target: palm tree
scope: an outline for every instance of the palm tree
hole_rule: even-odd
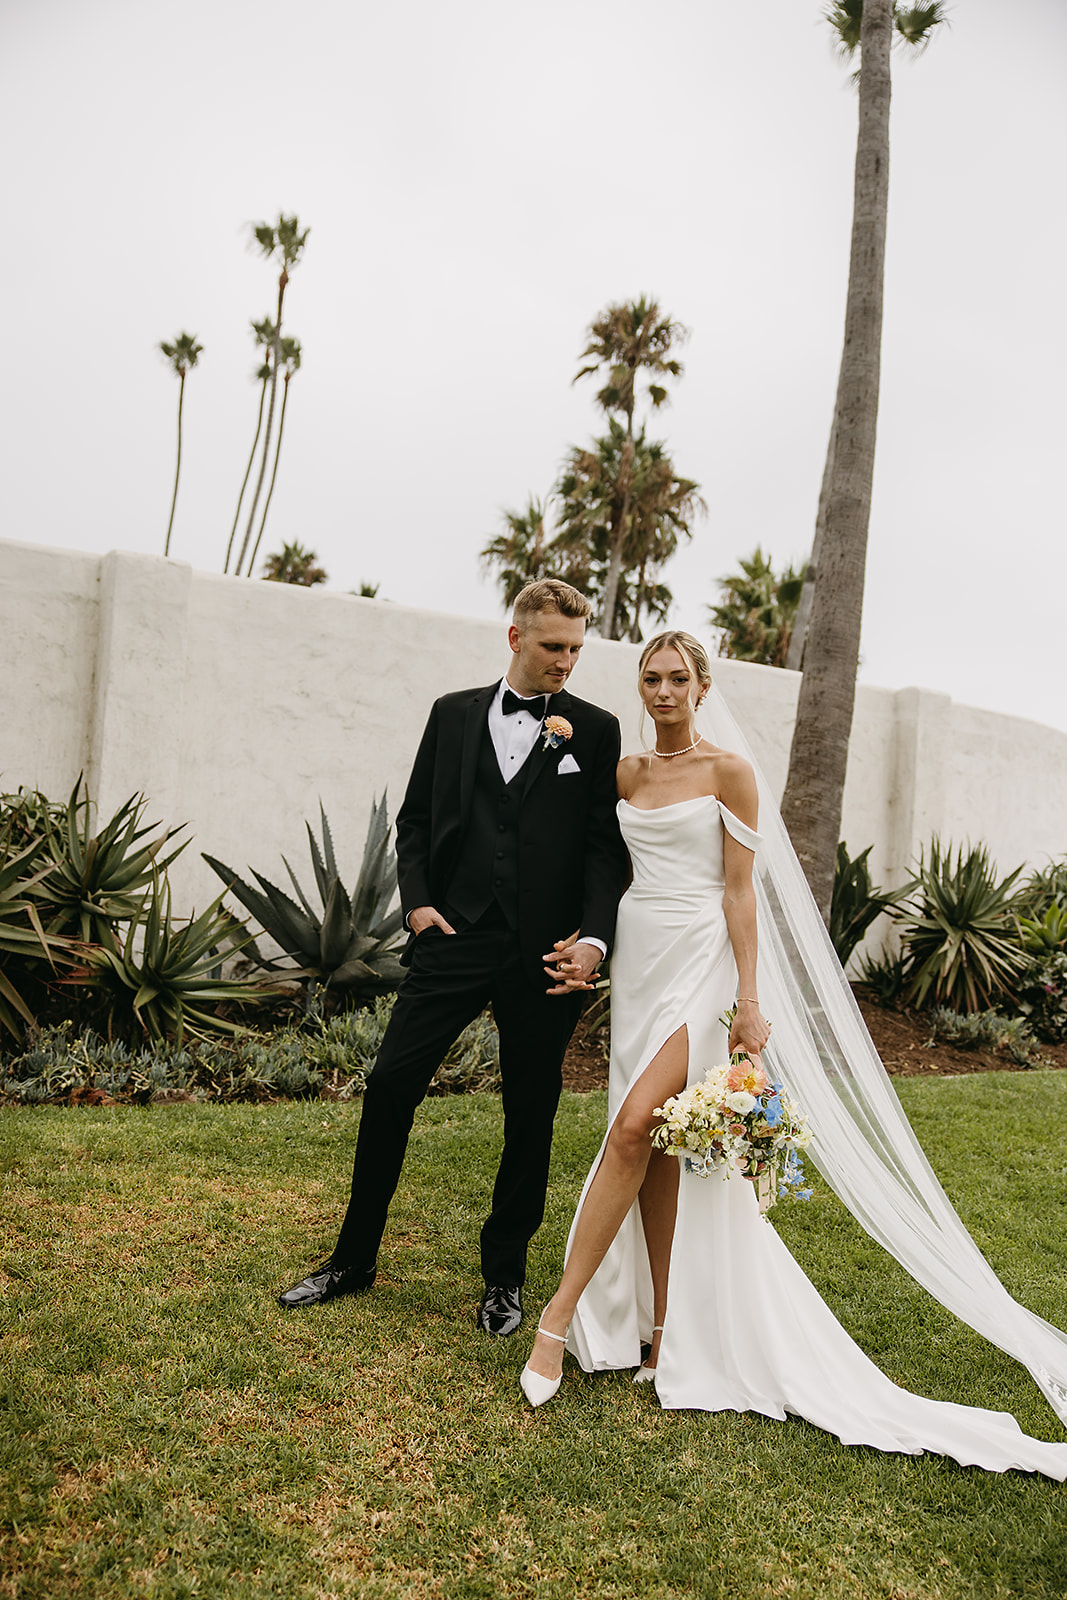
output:
[[[263,580],[307,587],[325,583],[329,576],[319,564],[316,552],[301,545],[298,540],[291,543],[284,542],[281,551],[267,557],[264,565]]]
[[[720,630],[719,657],[782,667],[785,662],[803,582],[803,568],[798,573],[790,564],[780,576],[774,573],[770,560],[758,545],[752,555],[739,561],[740,572],[720,579],[720,603],[707,607],[712,625]]]
[[[275,335],[275,325],[268,317],[257,323],[251,322],[256,345],[266,351],[263,361],[258,368],[255,377],[260,385],[260,391],[256,430],[242,485],[228,542],[224,567],[225,574],[228,570],[242,503],[252,469],[261,431],[266,393],[266,387],[271,375],[271,357]]]
[[[524,512],[505,510],[501,513],[504,531],[491,540],[480,552],[480,562],[488,575],[494,572],[501,589],[503,608],[509,611],[518,593],[526,583],[550,576],[558,576],[552,561],[546,526],[547,505],[531,494]]]
[[[268,260],[279,254],[282,264],[278,285],[278,296],[275,323],[268,413],[260,467],[248,521],[236,568],[238,575],[244,566],[267,467],[275,410],[284,297],[291,271],[299,261],[311,228],[300,231],[298,217],[280,214],[275,224],[261,223],[253,225],[252,234],[261,254]],[[245,574],[250,575],[250,565]]]
[[[843,350],[831,442],[824,525],[817,559],[801,687],[781,814],[825,921],[829,916],[856,683],[878,406],[889,161],[890,53],[894,28],[916,46],[944,16],[939,4],[897,12],[893,0],[833,0],[826,13],[847,56],[855,50],[857,13],[860,26],[859,112],[850,265]]]
[[[833,425],[831,429],[818,503],[811,557],[808,563],[795,624],[785,665],[792,670],[801,670],[825,526],[833,463],[834,436],[840,409],[840,375],[839,390]],[[894,44],[903,44],[914,56],[925,52],[936,26],[947,22],[945,5],[937,3],[905,8],[895,5],[893,14]],[[838,53],[850,60],[859,46],[863,7],[863,0],[837,0],[824,13],[833,30]]]
[[[651,380],[656,377],[681,377],[683,365],[669,354],[673,345],[683,343],[689,334],[682,325],[661,314],[658,302],[641,297],[633,302],[609,305],[589,327],[587,344],[579,359],[593,358],[576,375],[574,381],[606,369],[606,379],[595,398],[609,417],[620,411],[625,418],[625,446],[620,464],[618,497],[613,503],[602,614],[607,623],[609,638],[620,637],[614,630],[617,617],[617,592],[629,522],[634,451],[634,415],[639,374],[647,375],[647,398],[655,410],[668,400],[667,388]]]
[[[167,359],[180,381],[177,429],[177,456],[173,495],[165,541],[164,555],[168,557],[171,534],[175,512],[181,463],[184,386],[187,373],[195,367],[203,348],[197,341],[196,336],[182,332],[172,344],[161,342],[159,348]]]
[[[644,428],[634,437],[616,418],[609,418],[609,433],[595,441],[592,449],[573,448],[564,462],[556,488],[560,504],[560,529],[550,548],[555,560],[556,574],[582,588],[597,607],[598,626],[603,637],[641,639],[642,612],[663,620],[672,600],[671,591],[659,582],[659,572],[676,550],[679,539],[691,537],[691,521],[704,506],[695,481],[679,477],[663,442],[647,440]],[[622,546],[616,550],[614,540],[624,496],[628,503]],[[609,586],[613,583],[613,612],[608,616]]]
[[[249,575],[253,569],[265,526],[275,484],[284,428],[290,380],[302,363],[302,350],[299,341],[291,337],[281,339],[279,354],[284,370],[283,393],[273,467],[259,530],[248,564]]]

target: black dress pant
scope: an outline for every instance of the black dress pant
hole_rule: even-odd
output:
[[[581,1010],[582,994],[549,996],[543,967],[521,963],[517,937],[494,907],[480,922],[449,935],[436,928],[425,930],[414,943],[410,969],[397,994],[394,1009],[365,1090],[357,1142],[350,1202],[332,1258],[335,1266],[367,1272],[374,1267],[390,1203],[398,1183],[415,1112],[447,1050],[470,1021],[491,1003],[500,1036],[504,1143],[489,1216],[481,1231],[481,1268],[487,1284],[521,1285],[525,1278],[527,1245],[543,1220],[554,1118],[560,1096],[562,1059]]]

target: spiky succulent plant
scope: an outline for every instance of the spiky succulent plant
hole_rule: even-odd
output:
[[[286,858],[282,858],[299,903],[256,871],[252,872],[259,889],[242,880],[235,871],[207,853],[205,861],[286,955],[298,964],[295,970],[263,956],[253,943],[246,947],[247,954],[270,971],[310,976],[359,1000],[396,989],[404,973],[398,958],[403,919],[401,909],[389,910],[397,889],[396,857],[389,845],[389,823],[385,795],[373,803],[360,874],[352,895],[344,886],[337,867],[331,832],[320,802],[322,846],[307,823],[312,866],[321,910],[310,903]]]

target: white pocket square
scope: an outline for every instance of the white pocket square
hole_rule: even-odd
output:
[[[578,773],[581,769],[573,756],[568,753],[563,756],[557,768],[557,775],[563,775],[571,773]]]

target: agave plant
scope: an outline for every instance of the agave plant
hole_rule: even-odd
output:
[[[834,883],[831,903],[830,936],[840,963],[844,967],[872,924],[881,913],[899,904],[916,886],[912,883],[894,891],[883,891],[872,884],[867,859],[873,846],[868,846],[857,858],[850,858],[845,841],[838,844]]]
[[[147,802],[142,795],[131,796],[95,834],[92,830],[92,809],[87,796],[81,797],[82,779],[79,775],[60,824],[51,823],[49,844],[53,868],[42,881],[40,893],[54,908],[48,924],[50,931],[75,934],[85,941],[102,942],[104,932],[141,914],[144,893],[185,847],[184,842],[161,860],[158,854],[179,829],[171,829],[149,842],[142,842],[156,825],[139,826]]]
[[[57,960],[71,960],[72,947],[69,941],[46,932],[41,922],[35,896],[50,868],[50,863],[33,870],[41,852],[40,840],[33,837],[27,845],[17,819],[9,814],[0,828],[0,1028],[18,1038],[22,1024],[36,1022],[27,995],[35,970],[46,961],[53,969]]]
[[[99,946],[85,950],[86,964],[71,981],[100,983],[157,1043],[174,1036],[179,1044],[186,1029],[195,1034],[205,1030],[238,1033],[244,1029],[204,1008],[225,1001],[251,1003],[266,997],[268,989],[245,982],[229,982],[219,975],[222,945],[238,950],[248,941],[243,925],[221,906],[221,895],[199,916],[179,925],[172,920],[169,883],[156,876],[138,901],[123,937],[107,921],[100,924]]]
[[[930,1003],[959,1011],[979,1011],[994,1007],[999,999],[1011,998],[1026,959],[1015,939],[1011,892],[1022,869],[1017,869],[999,882],[985,847],[944,851],[935,836],[927,859],[924,851],[911,900],[905,905],[901,933],[904,956],[905,1000],[920,1007]]]
[[[339,875],[328,820],[320,801],[322,837],[321,848],[308,822],[307,827],[313,873],[322,909],[312,906],[287,860],[282,859],[300,904],[257,872],[252,872],[260,889],[253,888],[222,862],[206,854],[204,860],[286,954],[298,963],[297,971],[266,959],[252,943],[247,950],[262,967],[294,976],[308,976],[361,999],[395,990],[404,974],[397,958],[403,921],[400,909],[389,911],[397,886],[395,853],[389,848],[389,825],[384,792],[381,801],[373,803],[360,874],[354,891],[350,896]]]

